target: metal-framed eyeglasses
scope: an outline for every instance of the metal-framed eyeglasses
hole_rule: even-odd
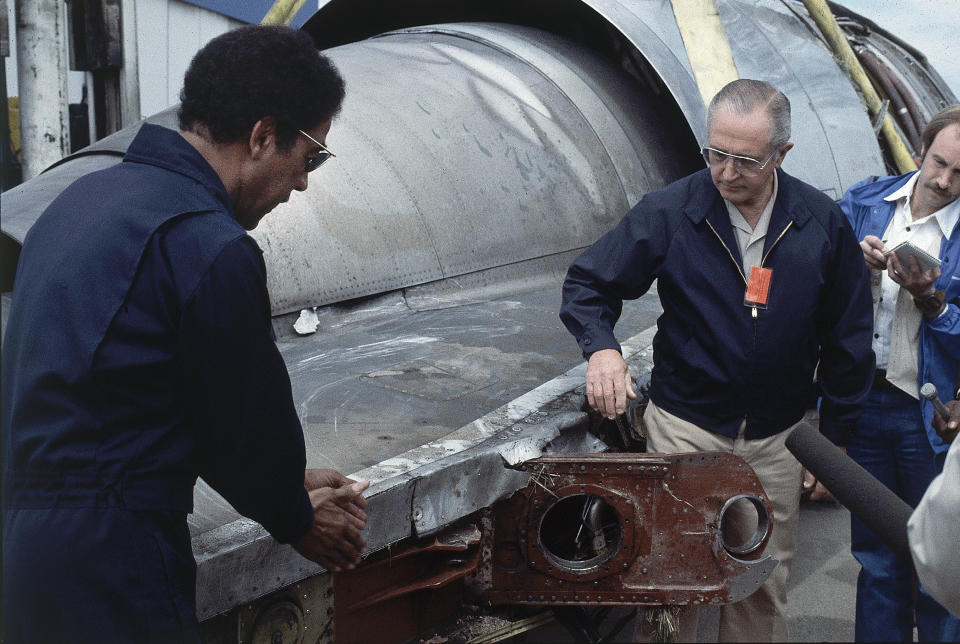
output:
[[[750,157],[732,154],[721,150],[710,147],[704,147],[701,152],[708,167],[715,166],[724,166],[728,160],[732,160],[735,170],[740,174],[747,176],[755,176],[760,174],[777,153],[776,149],[762,162]]]
[[[331,158],[337,156],[321,143],[301,129],[297,131],[299,132],[320,148],[319,154],[307,158],[304,168],[305,172],[309,173],[318,168]]]

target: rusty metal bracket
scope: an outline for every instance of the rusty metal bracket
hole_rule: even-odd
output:
[[[762,553],[773,529],[772,508],[753,470],[740,458],[729,453],[703,452],[684,454],[552,454],[526,463],[532,483],[495,507],[492,532],[487,534],[481,570],[471,577],[472,591],[490,604],[611,605],[654,605],[721,604],[740,600],[754,591],[770,574],[778,562]]]
[[[462,526],[454,526],[427,540],[421,540],[387,553],[379,559],[367,561],[356,569],[334,574],[334,626],[335,640],[338,644],[361,643],[376,641],[403,641],[435,623],[443,621],[459,609],[462,592],[460,581],[477,570],[480,558],[481,531],[473,523]]]

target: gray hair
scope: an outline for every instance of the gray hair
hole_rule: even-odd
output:
[[[714,96],[708,107],[707,120],[708,137],[716,110],[721,107],[730,110],[733,114],[744,115],[749,114],[761,108],[765,109],[770,119],[771,138],[770,142],[771,150],[778,150],[789,141],[791,132],[791,117],[790,102],[784,94],[765,81],[746,79],[738,79],[727,84]]]

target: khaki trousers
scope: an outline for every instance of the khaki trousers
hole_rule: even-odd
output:
[[[742,601],[720,607],[718,642],[787,642],[786,607],[787,580],[795,548],[801,489],[802,467],[784,445],[792,427],[768,438],[745,440],[743,425],[736,439],[706,431],[659,408],[651,400],[642,419],[647,430],[647,448],[649,452],[672,453],[696,451],[722,451],[739,455],[754,469],[774,509],[773,531],[764,552],[778,559],[780,563],[762,586]],[[698,608],[685,606],[680,612],[678,642],[696,642]],[[637,617],[636,641],[649,641],[650,633],[644,619]]]

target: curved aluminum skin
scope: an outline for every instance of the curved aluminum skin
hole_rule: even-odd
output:
[[[305,25],[321,48],[341,43],[346,39],[357,40],[385,31],[408,25],[419,16],[441,16],[450,21],[491,20],[549,27],[564,23],[564,27],[576,32],[578,23],[597,21],[611,25],[631,43],[647,62],[653,75],[661,81],[679,106],[697,140],[705,142],[705,109],[669,2],[627,2],[623,0],[536,0],[520,3],[499,3],[482,0],[466,0],[452,3],[446,0],[402,0],[385,5],[374,0],[330,0],[321,4],[316,13]]]
[[[644,194],[684,174],[659,116],[631,78],[589,50],[542,31],[510,25],[459,24],[411,29],[328,50],[349,86],[345,103],[327,141],[338,157],[313,176],[306,193],[294,193],[252,232],[265,252],[274,315],[396,290],[583,248],[607,230]],[[20,242],[45,205],[76,176],[117,162],[137,128],[127,128],[4,195],[4,233]],[[173,109],[149,120],[175,128]]]
[[[471,20],[498,21],[539,26],[552,30],[576,31],[586,23],[600,22],[611,25],[632,44],[648,63],[654,76],[663,83],[679,106],[697,140],[703,142],[705,138],[705,115],[704,106],[669,2],[627,2],[623,0],[531,0],[514,3],[500,3],[483,0],[462,0],[456,3],[445,0],[402,0],[385,5],[375,0],[322,0],[316,13],[303,27],[312,34],[320,49],[347,41],[369,37],[381,32],[412,24],[421,16],[439,16],[452,23]]]
[[[868,175],[885,174],[883,158],[867,113],[853,87],[833,59],[801,3],[776,0],[717,0],[717,6],[740,77],[767,80],[786,93],[793,106],[793,138],[796,145],[785,160],[784,169],[838,199],[849,186]],[[372,35],[369,29],[384,29],[406,24],[406,17],[431,13],[459,20],[500,13],[498,19],[547,25],[556,22],[555,14],[564,14],[574,21],[600,16],[633,47],[649,68],[642,71],[658,77],[675,101],[700,146],[706,143],[705,110],[670,2],[629,2],[625,0],[571,0],[555,2],[537,18],[523,8],[537,1],[517,6],[492,3],[399,0],[388,8],[370,6],[362,0],[332,0],[324,4],[306,26],[321,45],[347,35],[354,38]],[[904,76],[921,103],[934,111],[956,100],[921,55],[852,11],[837,7],[846,25],[859,20],[867,44],[882,53],[891,69]],[[373,11],[375,19],[365,19]]]
[[[666,86],[676,101],[701,147],[706,144],[706,108],[701,97],[671,6],[669,2],[627,2],[623,0],[584,0],[584,4],[591,7],[618,29],[643,56]]]
[[[348,84],[347,98],[326,142],[339,156],[313,177],[307,193],[294,193],[286,207],[267,217],[253,234],[266,252],[275,315],[430,282],[576,249],[607,231],[642,194],[680,175],[654,112],[635,91],[631,79],[591,52],[544,32],[510,25],[454,24],[404,30],[327,51]]]
[[[344,69],[350,89],[343,115],[335,125],[330,144],[346,153],[317,176],[309,193],[295,196],[264,222],[256,234],[268,254],[275,314],[361,297],[581,247],[604,232],[645,191],[678,175],[676,158],[695,153],[690,140],[657,138],[665,119],[650,114],[652,102],[636,94],[647,86],[612,68],[611,62],[556,37],[514,26],[460,24],[405,29],[328,51]],[[792,99],[794,148],[786,158],[785,169],[837,198],[860,177],[884,173],[881,152],[859,99],[824,47],[801,4],[766,0],[718,0],[718,7],[741,76],[769,79]],[[621,0],[570,0],[556,3],[557,15],[536,16],[545,23],[586,16],[606,22],[644,57],[650,69],[632,67],[635,74],[653,73],[668,88],[698,142],[706,141],[704,111],[669,2],[626,3]],[[136,128],[122,131],[65,160],[28,184],[4,193],[3,234],[18,243],[46,204],[73,178],[117,161]],[[908,80],[926,111],[953,98],[936,75],[906,49],[874,30],[862,37],[900,72],[915,70]],[[487,3],[399,2],[366,21],[376,26],[409,22],[409,15],[471,16],[480,13],[508,19],[530,3],[508,7]],[[364,2],[335,0],[322,6],[306,26],[321,45],[343,34],[363,34]],[[148,120],[174,125],[170,110]],[[462,242],[486,238],[483,249]],[[621,65],[630,68],[628,51]]]
[[[792,104],[794,149],[788,155],[783,168],[838,199],[846,188],[865,176],[884,173],[883,160],[867,114],[852,86],[806,22],[806,12],[801,4],[766,0],[717,0],[717,6],[740,77],[767,80],[786,93]],[[601,16],[635,49],[673,97],[700,146],[707,144],[706,113],[670,2],[627,2],[623,0],[584,0],[580,3],[563,2],[558,10],[581,15],[592,11]],[[362,15],[354,0],[350,0],[351,9],[346,9],[346,0],[333,0],[320,8],[306,27],[321,42],[348,28],[351,14]],[[469,16],[478,11],[471,2],[457,3],[454,15]],[[403,1],[386,16],[380,15],[381,24],[404,14]]]

